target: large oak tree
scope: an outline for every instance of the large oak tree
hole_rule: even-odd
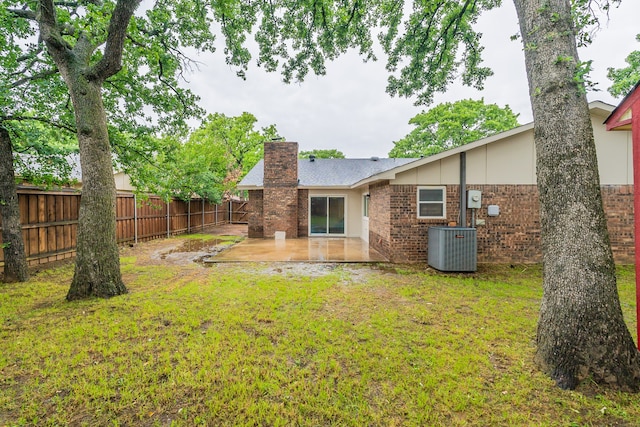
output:
[[[634,391],[640,389],[640,357],[623,319],[617,291],[615,270],[602,203],[594,139],[585,92],[585,78],[589,64],[579,61],[576,43],[589,41],[588,24],[596,23],[595,6],[609,7],[609,0],[514,0],[519,21],[534,116],[534,136],[536,148],[538,187],[540,197],[544,270],[544,291],[538,327],[536,361],[563,388],[575,388],[583,379],[592,378],[595,382]],[[444,91],[459,69],[463,83],[481,88],[484,79],[492,73],[481,65],[480,35],[473,28],[478,16],[485,10],[500,6],[500,0],[437,1],[415,2],[401,32],[400,24],[405,11],[400,3],[391,1],[383,3],[384,20],[392,25],[381,40],[390,57],[388,68],[393,72],[388,89],[393,95],[417,95],[418,103],[430,103],[434,91]]]
[[[566,0],[545,1],[515,0],[525,52],[526,66],[534,118],[534,135],[537,157],[537,181],[540,200],[544,271],[544,294],[539,318],[536,361],[563,388],[573,389],[583,380],[589,377],[598,382],[636,391],[640,388],[640,356],[623,318],[617,291],[615,269],[603,206],[593,132],[583,81],[585,69],[578,57],[574,23],[570,2]]]
[[[17,23],[37,38],[37,42],[30,40],[36,51],[42,50],[43,43],[58,73],[63,77],[69,93],[75,117],[83,177],[83,195],[80,210],[75,273],[67,298],[73,299],[95,296],[108,297],[126,292],[120,273],[117,247],[115,240],[115,189],[112,173],[112,159],[106,110],[115,111],[120,107],[122,119],[138,114],[134,108],[143,109],[151,85],[141,85],[134,91],[121,82],[118,76],[129,82],[135,82],[127,76],[154,76],[180,95],[180,90],[174,80],[187,68],[186,47],[213,51],[215,38],[211,30],[215,21],[223,39],[226,60],[242,77],[246,73],[251,56],[246,45],[247,35],[254,34],[259,49],[258,63],[269,71],[281,70],[285,81],[302,80],[310,70],[320,75],[325,72],[324,62],[353,47],[367,57],[372,57],[370,29],[376,22],[361,2],[317,2],[312,4],[280,1],[258,2],[231,0],[211,3],[197,0],[157,0],[138,15],[134,15],[141,0],[115,1],[88,0],[66,1],[42,0],[33,2],[2,0],[2,17]],[[103,98],[103,91],[110,86],[122,88],[121,100]],[[185,106],[195,100],[183,96]]]
[[[19,205],[12,158],[13,148],[10,131],[4,123],[0,120],[0,159],[8,159],[8,161],[0,163],[0,215],[2,219],[2,249],[4,253],[4,263],[3,276],[5,282],[25,281],[29,278],[27,259],[22,236]]]
[[[0,215],[2,219],[2,231],[4,255],[4,281],[24,281],[28,278],[27,259],[24,249],[14,171],[18,169],[21,178],[35,184],[49,185],[67,181],[70,168],[64,157],[76,147],[68,138],[69,132],[73,132],[73,116],[65,104],[68,98],[64,84],[58,80],[50,78],[57,73],[51,61],[46,59],[37,44],[32,42],[34,28],[23,18],[24,10],[12,10],[7,2],[1,2],[0,7],[0,83],[0,199]],[[37,167],[29,167],[35,163]]]

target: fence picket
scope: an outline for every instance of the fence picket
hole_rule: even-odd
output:
[[[117,215],[116,224],[118,244],[156,239],[187,232],[193,229],[203,229],[207,226],[246,222],[241,219],[246,201],[230,201],[217,205],[197,199],[187,202],[175,200],[165,204],[158,196],[150,196],[138,206],[139,200],[131,193],[118,193],[116,204]],[[48,191],[29,188],[19,188],[18,196],[23,234],[29,264],[33,265],[68,258],[75,254],[77,227],[81,193],[76,190]],[[4,253],[0,250],[0,266],[4,266]],[[196,202],[192,210],[191,201]],[[202,211],[196,211],[198,206]]]

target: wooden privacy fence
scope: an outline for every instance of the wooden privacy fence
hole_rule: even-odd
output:
[[[141,200],[131,193],[118,193],[116,203],[117,225],[117,243],[136,242],[201,230],[205,227],[230,223],[244,223],[246,215],[246,202],[233,200],[218,205],[207,202],[201,199],[193,199],[188,202],[176,200],[166,203],[156,196],[150,196],[145,200]],[[30,265],[46,263],[75,256],[77,227],[81,193],[77,190],[44,191],[32,189],[19,189],[18,194],[23,236],[26,254]],[[0,265],[4,265],[4,253],[0,250]]]

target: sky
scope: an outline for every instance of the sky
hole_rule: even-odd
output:
[[[302,83],[285,84],[278,73],[267,73],[252,62],[244,81],[236,76],[235,71],[224,62],[223,49],[219,48],[217,52],[193,57],[200,64],[188,77],[188,87],[201,98],[201,106],[209,113],[222,113],[228,116],[236,116],[246,111],[253,114],[258,120],[259,127],[275,124],[280,134],[288,141],[299,142],[299,150],[326,149],[339,149],[349,158],[387,157],[394,144],[414,128],[407,122],[414,116],[430,107],[414,105],[415,99],[392,97],[385,92],[388,74],[385,68],[385,57],[380,55],[378,61],[365,63],[355,52],[350,52],[328,64],[326,76],[316,76],[310,73]],[[500,8],[486,13],[479,20],[477,28],[483,33],[484,63],[495,72],[486,82],[484,90],[480,91],[455,83],[443,94],[435,95],[433,106],[439,103],[471,98],[510,107],[519,117],[521,125],[532,121],[522,46],[520,41],[513,41],[509,38],[519,32],[515,9],[511,1],[505,0]],[[597,100],[616,105],[620,100],[613,97],[605,90],[611,85],[606,76],[608,67],[620,68],[626,65],[624,60],[631,51],[640,49],[640,43],[635,40],[636,34],[640,33],[640,0],[623,0],[622,5],[609,11],[609,20],[603,16],[600,30],[589,47],[580,49],[579,56],[582,61],[593,60],[593,70],[589,76],[601,91],[587,93],[589,101]]]

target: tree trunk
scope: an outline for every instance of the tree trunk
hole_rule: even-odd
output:
[[[118,0],[111,14],[102,56],[92,65],[92,61],[101,42],[95,45],[83,31],[78,32],[75,43],[71,43],[62,35],[67,32],[64,24],[60,25],[57,19],[54,0],[40,0],[37,4],[36,18],[40,29],[40,35],[66,84],[72,100],[76,121],[83,185],[79,216],[77,239],[77,252],[74,276],[66,299],[71,300],[92,297],[110,297],[128,292],[121,278],[118,248],[116,238],[116,193],[106,116],[101,93],[102,85],[107,78],[116,74],[121,68],[123,50],[129,22],[141,0]]]
[[[534,120],[534,132],[537,160],[537,183],[540,200],[544,271],[544,290],[538,326],[536,362],[561,388],[573,389],[588,376],[598,383],[633,391],[640,390],[640,357],[623,318],[617,290],[615,271],[601,195],[594,138],[584,86],[580,80],[580,68],[571,13],[570,0],[515,0],[525,52],[526,65]]]
[[[66,76],[75,112],[82,173],[82,194],[80,206],[77,237],[77,251],[74,276],[67,297],[68,301],[91,297],[108,297],[124,294],[127,290],[121,278],[118,247],[116,237],[116,192],[105,111],[102,101],[100,83],[88,79],[81,73]]]
[[[2,241],[4,256],[4,282],[23,282],[28,280],[28,266],[25,252],[20,219],[20,212],[13,165],[13,155],[11,139],[8,131],[0,122],[0,213],[2,221]]]

